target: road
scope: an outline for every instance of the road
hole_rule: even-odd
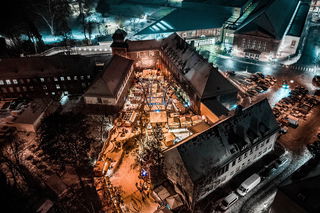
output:
[[[290,153],[292,157],[291,156],[292,160],[289,165],[285,168],[271,181],[263,187],[257,192],[252,195],[244,204],[241,208],[240,212],[243,213],[255,213],[260,211],[258,211],[262,206],[265,210],[266,209],[272,204],[270,197],[274,196],[274,192],[275,192],[278,185],[286,179],[306,162],[313,156],[310,153],[306,148],[301,155],[297,155],[293,153]],[[264,202],[266,201],[270,201],[268,203]]]

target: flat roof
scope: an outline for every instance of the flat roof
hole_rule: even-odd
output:
[[[300,36],[304,28],[305,23],[307,16],[310,7],[309,4],[303,3],[301,3],[295,17],[287,34],[289,35],[296,36]]]

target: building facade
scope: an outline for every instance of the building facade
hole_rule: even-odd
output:
[[[49,96],[58,97],[64,94],[82,94],[88,87],[96,76],[98,72],[96,65],[97,60],[93,57],[73,56],[49,56],[47,57],[37,57],[15,58],[2,59],[0,62],[0,70],[1,74],[0,81],[0,96],[4,98],[29,97],[42,97]],[[110,57],[104,57],[104,59],[98,59],[104,61]]]
[[[118,55],[114,55],[108,64],[106,64],[101,74],[96,78],[92,84],[88,89],[83,95],[85,104],[89,106],[95,106],[98,108],[103,108],[112,110],[117,110],[121,108],[125,101],[129,89],[132,84],[134,67],[133,64],[133,60],[128,59]]]

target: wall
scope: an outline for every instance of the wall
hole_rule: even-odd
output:
[[[194,186],[190,178],[190,177],[185,168],[182,160],[179,153],[176,148],[174,148],[169,150],[164,153],[164,172],[167,177],[173,184],[176,192],[181,195],[181,196],[185,201],[191,205],[193,201],[193,190]]]
[[[277,58],[284,58],[288,56],[292,55],[296,53],[297,49],[300,39],[300,37],[286,35],[283,39],[279,47],[277,54]]]
[[[205,115],[212,123],[217,123],[215,122],[219,121],[219,117],[213,113],[212,112],[212,111],[207,108],[202,102],[200,105],[200,111],[201,115]]]

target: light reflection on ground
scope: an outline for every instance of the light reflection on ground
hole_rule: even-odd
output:
[[[285,89],[281,87],[282,88],[280,88],[273,93],[271,95],[269,98],[269,102],[272,107],[277,103],[283,98],[288,97],[290,94],[291,89]]]

